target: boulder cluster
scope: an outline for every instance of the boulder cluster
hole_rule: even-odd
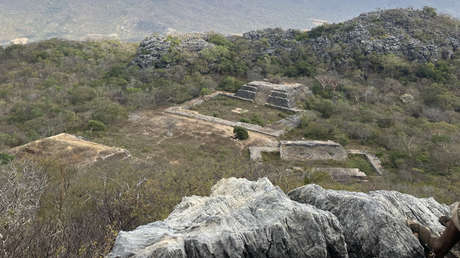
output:
[[[300,32],[292,29],[287,30],[283,30],[278,28],[268,28],[263,30],[251,31],[243,34],[243,38],[251,42],[260,41],[264,44],[259,51],[261,51],[257,54],[264,55],[274,55],[277,51],[282,49],[288,51],[293,49],[300,45],[296,40],[296,35]]]
[[[204,49],[215,46],[207,41],[208,34],[198,33],[187,33],[189,34],[171,35],[165,35],[155,34],[148,37],[140,43],[135,59],[133,60],[133,64],[135,64],[142,68],[152,67],[159,68],[165,68],[175,64],[173,59],[175,52],[184,52],[197,53]]]
[[[394,9],[390,10],[379,11],[362,14],[358,17],[342,23],[320,26],[308,32],[304,32],[297,30],[267,29],[248,32],[240,36],[227,36],[228,41],[245,40],[251,44],[252,55],[247,59],[255,61],[264,56],[276,56],[283,52],[308,49],[311,54],[324,62],[339,65],[351,62],[360,56],[375,55],[393,55],[403,57],[411,61],[423,62],[435,62],[440,60],[453,58],[456,51],[460,46],[460,32],[457,28],[458,23],[445,16],[424,10],[404,9]],[[172,51],[172,47],[180,51],[195,54],[206,48],[215,46],[207,41],[209,34],[197,33],[170,36],[154,35],[147,38],[141,43],[136,57],[133,62],[143,68],[154,66],[156,68],[164,68],[175,64],[173,60],[166,58]],[[178,40],[174,46],[171,39]]]
[[[326,27],[325,32],[307,40],[317,55],[323,59],[330,60],[338,56],[342,56],[343,61],[359,54],[367,55],[372,54],[376,55],[391,54],[406,57],[408,60],[422,62],[432,62],[444,59],[448,59],[452,58],[454,53],[460,46],[460,33],[455,29],[449,27],[448,23],[439,21],[438,19],[448,19],[445,17],[437,17],[436,14],[429,14],[421,10],[405,9],[396,9],[392,10],[380,11],[362,14],[358,17],[340,24],[330,25]]]
[[[110,257],[294,257],[424,257],[424,248],[406,225],[406,219],[415,220],[431,228],[434,233],[443,232],[443,227],[438,221],[438,217],[449,214],[449,207],[437,202],[432,198],[423,199],[392,191],[377,191],[366,194],[342,191],[327,190],[317,185],[307,185],[294,190],[287,195],[278,187],[265,178],[255,182],[244,179],[231,178],[222,180],[213,187],[210,197],[185,197],[167,219],[142,226],[133,231],[119,233]]]

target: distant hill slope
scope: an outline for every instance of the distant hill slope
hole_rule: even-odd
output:
[[[0,0],[0,44],[5,44],[16,38],[27,38],[33,41],[56,37],[71,39],[79,39],[105,37],[115,37],[124,40],[139,40],[153,32],[164,32],[170,29],[181,31],[215,31],[225,33],[236,33],[269,27],[275,27],[305,29],[310,28],[325,20],[333,22],[341,21],[371,10],[401,7],[421,7],[427,5],[437,8],[440,12],[458,16],[460,9],[460,2],[455,0],[440,0],[436,1],[420,0],[363,0],[349,1],[329,0],[325,1],[315,0],[251,0],[247,1],[237,0],[226,1],[220,0],[134,0],[130,1],[116,0],[100,0],[96,1],[82,0],[77,1],[63,0],[59,1],[55,0],[40,1],[24,0],[10,1]]]

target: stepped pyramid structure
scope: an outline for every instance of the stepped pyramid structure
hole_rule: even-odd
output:
[[[296,101],[296,96],[300,95],[298,94],[305,86],[301,84],[274,84],[269,82],[263,81],[255,81],[247,84],[241,87],[238,91],[235,96],[239,98],[247,100],[256,102],[257,104],[266,105],[287,109],[291,109],[295,107]]]

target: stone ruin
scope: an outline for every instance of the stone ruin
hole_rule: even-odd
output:
[[[313,167],[312,172],[321,172],[329,174],[334,181],[346,183],[352,180],[362,181],[367,181],[367,176],[364,172],[357,168],[343,168],[327,167],[323,167],[321,168],[314,168]]]
[[[250,155],[251,160],[256,161],[262,160],[262,153],[270,153],[279,152],[281,160],[296,161],[303,161],[326,160],[332,160],[343,161],[348,158],[348,152],[341,144],[331,141],[312,141],[281,141],[279,146],[271,146],[259,147],[253,146],[249,147]]]
[[[310,160],[333,160],[342,161],[348,159],[348,153],[343,146],[338,143],[331,141],[281,141],[280,146],[280,155],[282,160],[297,160],[301,161]]]
[[[288,161],[312,161],[327,160],[344,161],[348,159],[350,155],[361,155],[365,157],[379,176],[384,176],[384,171],[380,159],[374,155],[365,151],[359,150],[346,150],[341,144],[331,141],[282,141],[276,146],[264,146],[260,147],[254,146],[249,147],[250,159],[253,161],[259,162],[263,161],[263,153],[279,153],[281,160]],[[366,173],[357,168],[329,167],[317,167],[311,169],[311,172],[322,172],[330,175],[335,182],[367,181],[367,177]],[[303,178],[305,175],[305,170],[299,167],[295,167],[286,171],[292,172],[295,171],[303,173]]]
[[[253,101],[258,104],[263,105],[267,105],[281,108],[286,109],[294,109],[296,102],[296,98],[299,94],[300,90],[306,87],[301,84],[274,84],[269,82],[263,81],[255,81],[247,84],[241,87],[235,95],[237,97],[246,100]]]
[[[54,136],[37,140],[21,146],[16,147],[7,151],[8,154],[15,156],[16,159],[36,159],[40,160],[45,159],[51,159],[63,163],[78,166],[86,166],[102,160],[119,160],[129,158],[131,157],[130,153],[125,149],[107,146],[100,144],[84,140],[76,136],[64,133]]]

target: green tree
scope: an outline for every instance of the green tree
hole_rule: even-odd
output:
[[[5,165],[11,162],[12,160],[13,162],[14,156],[4,153],[0,153],[0,165]]]
[[[243,84],[244,83],[235,78],[231,76],[228,76],[219,84],[219,88],[226,91],[232,92],[236,92]]]
[[[247,140],[249,138],[249,134],[247,130],[248,129],[246,129],[242,127],[237,126],[235,127],[234,128],[233,132],[235,136],[235,138],[236,138],[240,140]]]
[[[233,45],[234,44],[222,35],[220,34],[214,33],[209,36],[208,41],[209,42],[219,46],[232,47]]]
[[[123,120],[127,118],[127,112],[125,108],[118,103],[103,99],[98,101],[96,98],[94,105],[94,111],[91,116],[92,120],[96,120],[101,122],[107,125]]]
[[[99,121],[95,120],[89,120],[88,123],[88,129],[92,131],[105,131],[106,129],[106,125],[103,123]]]

